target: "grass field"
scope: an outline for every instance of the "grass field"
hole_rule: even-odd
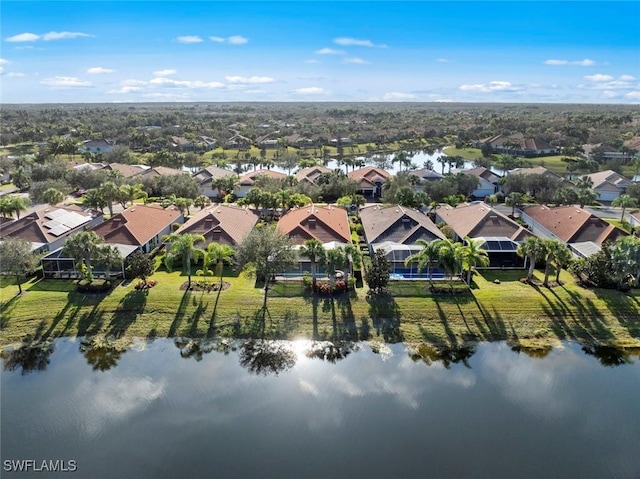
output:
[[[470,341],[508,340],[515,345],[545,345],[561,340],[595,341],[622,346],[640,347],[640,290],[625,294],[616,291],[580,288],[566,272],[561,277],[565,285],[549,288],[528,285],[517,281],[523,272],[487,272],[475,277],[472,291],[463,290],[456,294],[430,294],[427,282],[395,282],[390,285],[389,292],[378,296],[369,296],[366,287],[332,298],[305,293],[299,283],[275,284],[267,303],[267,315],[261,310],[264,291],[250,278],[227,271],[224,279],[231,287],[220,292],[193,292],[179,289],[187,278],[179,273],[159,271],[152,276],[159,284],[146,292],[134,290],[133,284],[120,283],[107,295],[82,294],[75,291],[74,282],[66,280],[32,280],[23,284],[24,294],[16,297],[17,286],[13,280],[4,277],[0,282],[2,346],[28,339],[34,340],[64,336],[157,337],[257,337],[397,341],[455,346]]]

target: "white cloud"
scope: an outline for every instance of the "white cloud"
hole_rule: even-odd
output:
[[[176,80],[168,78],[162,77],[156,77],[149,82],[150,84],[157,85],[173,87],[177,87],[191,89],[216,89],[224,87],[224,84],[217,82],[205,82],[198,80],[194,81],[180,80]]]
[[[308,59],[310,60],[306,60],[305,63],[310,64],[316,64],[320,63],[320,61],[316,59]]]
[[[259,84],[272,83],[275,81],[273,78],[265,76],[253,76],[249,77],[237,76],[225,76],[226,80],[230,83],[235,84]]]
[[[439,63],[450,63],[451,61],[449,59],[443,58],[438,58],[437,61]]]
[[[0,58],[0,65],[3,65],[11,63],[7,60],[3,58]]]
[[[199,43],[204,42],[202,38],[198,36],[180,36],[175,39],[179,43],[188,44]]]
[[[88,87],[92,86],[91,82],[81,80],[75,77],[57,76],[52,78],[47,78],[40,81],[41,84],[54,88],[67,88]]]
[[[487,84],[468,84],[462,85],[458,88],[463,91],[470,91],[487,93],[490,92],[512,92],[521,91],[522,88],[511,84],[510,82],[504,81],[493,81]]]
[[[47,41],[65,39],[73,39],[81,37],[90,37],[93,36],[85,33],[77,32],[66,32],[68,31],[60,32],[55,32],[54,31],[46,33],[42,36],[42,40]]]
[[[634,76],[630,75],[623,75],[619,77],[619,80],[624,81],[635,81],[636,79]]]
[[[136,86],[145,85],[147,82],[139,80],[131,79],[127,79],[125,80],[124,80],[120,83],[124,86]]]
[[[330,48],[321,48],[323,49],[316,50],[315,53],[319,55],[344,55],[345,53],[344,51],[332,49]]]
[[[110,90],[105,93],[110,94],[126,94],[139,91],[143,89],[141,87],[133,86],[122,86],[121,88],[114,90]]]
[[[22,33],[20,34],[9,37],[8,37],[4,40],[7,42],[32,42],[36,41],[41,38],[39,37],[41,36],[31,33]]]
[[[415,99],[416,97],[414,94],[398,92],[390,92],[383,95],[383,100],[388,101],[399,101]]]
[[[628,98],[635,100],[640,100],[640,91],[634,91],[627,93],[625,96]]]
[[[326,93],[324,89],[320,87],[303,87],[305,88],[301,88],[294,90],[294,93],[299,94],[321,94]]]
[[[333,42],[339,45],[344,46],[357,46],[368,47],[372,48],[373,47],[386,48],[386,45],[382,44],[378,45],[374,44],[371,40],[364,40],[356,39],[348,37],[340,37],[334,39]]]
[[[576,66],[593,66],[597,63],[590,59],[586,59],[574,61],[566,60],[554,59],[551,59],[544,61],[544,64],[554,66],[563,66],[567,65]]]
[[[369,62],[363,59],[359,58],[345,58],[343,61],[343,63],[354,64],[369,64]]]
[[[116,72],[114,71],[116,70],[100,67],[92,67],[88,69],[87,68],[87,73],[90,74],[108,74]]]
[[[234,45],[242,45],[248,43],[248,39],[242,36],[238,35],[234,35],[227,38],[227,42]]]
[[[584,76],[583,78],[589,81],[595,82],[599,82],[610,81],[614,79],[615,78],[609,75],[599,74],[595,74],[593,75]]]
[[[161,77],[173,75],[177,73],[178,72],[174,69],[166,69],[162,70],[158,70],[153,72],[153,75],[159,77]]]
[[[615,98],[619,96],[620,95],[616,92],[608,90],[604,90],[602,94],[603,97],[608,99],[613,98]]]
[[[240,35],[235,35],[227,37],[213,36],[209,36],[209,40],[218,43],[226,43],[234,45],[243,45],[248,43],[249,41],[247,38]]]
[[[7,78],[19,78],[27,76],[23,73],[17,72],[9,72],[4,75]],[[0,71],[1,73],[2,69],[0,66]]]

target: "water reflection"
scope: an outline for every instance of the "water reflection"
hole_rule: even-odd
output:
[[[120,341],[115,342],[110,340],[95,337],[97,338],[85,338],[81,339],[79,349],[87,361],[94,371],[98,371],[105,372],[115,367],[123,354],[125,353],[130,345],[129,341],[124,342]]]
[[[620,366],[633,363],[633,360],[629,356],[635,352],[640,358],[640,349],[632,350],[634,349],[625,350],[614,346],[606,345],[593,344],[583,346],[582,349],[586,354],[595,357],[603,366],[610,367]]]
[[[309,345],[305,353],[306,357],[320,359],[332,363],[345,359],[351,353],[358,350],[359,346],[355,343],[347,341],[338,341],[334,342],[322,341],[320,342],[314,342]]]
[[[4,370],[9,371],[14,371],[20,369],[23,376],[35,371],[44,371],[50,363],[50,357],[53,353],[55,349],[55,343],[51,341],[40,341],[26,344],[17,348],[2,350],[0,354],[4,364]]]
[[[451,368],[451,364],[456,364],[461,363],[466,367],[470,369],[469,359],[474,355],[476,351],[474,345],[451,347],[452,348],[442,347],[437,347],[423,344],[410,353],[410,357],[414,362],[421,361],[430,366],[435,362],[439,362],[447,369]]]
[[[205,354],[208,354],[214,351],[229,354],[230,351],[234,349],[232,342],[225,340],[195,339],[189,338],[176,338],[174,341],[174,345],[179,349],[181,357],[187,359],[193,358],[198,362],[202,361]]]
[[[262,375],[266,376],[270,374],[277,375],[292,368],[296,362],[296,354],[287,342],[280,341],[260,340],[247,340],[241,345],[239,356],[240,364],[250,372],[257,375]]]

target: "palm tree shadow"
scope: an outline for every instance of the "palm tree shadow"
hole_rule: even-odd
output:
[[[400,328],[401,318],[401,312],[399,307],[393,296],[387,292],[383,292],[378,294],[368,294],[366,299],[369,304],[369,315],[376,330],[376,334],[383,337],[385,342],[390,343],[397,343],[403,341],[403,335]]]
[[[167,337],[172,337],[176,336],[176,332],[185,315],[190,295],[190,290],[186,289],[184,292],[180,303],[176,312],[176,314],[169,329]]]
[[[147,300],[148,290],[132,290],[123,297],[118,308],[115,312],[112,320],[110,324],[109,334],[117,338],[125,334],[130,325],[136,320],[138,315],[144,312]]]

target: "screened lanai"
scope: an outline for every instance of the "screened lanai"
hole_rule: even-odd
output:
[[[429,275],[435,279],[444,277],[443,272],[436,267],[431,267],[429,273],[424,269],[418,272],[418,267],[416,263],[411,263],[405,266],[405,260],[411,255],[417,253],[422,250],[422,246],[418,245],[407,245],[389,241],[377,243],[371,245],[371,250],[374,251],[381,249],[385,252],[385,256],[390,263],[391,267],[391,279],[421,279],[428,278]]]
[[[64,248],[62,247],[49,253],[41,259],[41,263],[43,270],[43,274],[45,278],[76,278],[80,276],[76,266],[75,258],[71,258],[64,254]],[[110,277],[124,277],[125,271],[126,258],[135,251],[138,247],[131,245],[113,244],[119,251],[124,260],[121,268],[110,272]],[[94,275],[99,276],[103,276],[106,272],[103,266],[96,261],[92,262]]]
[[[477,240],[482,240],[479,247],[487,252],[490,261],[489,268],[510,268],[521,269],[525,267],[525,259],[517,255],[516,251],[519,243],[507,237],[478,237]]]

